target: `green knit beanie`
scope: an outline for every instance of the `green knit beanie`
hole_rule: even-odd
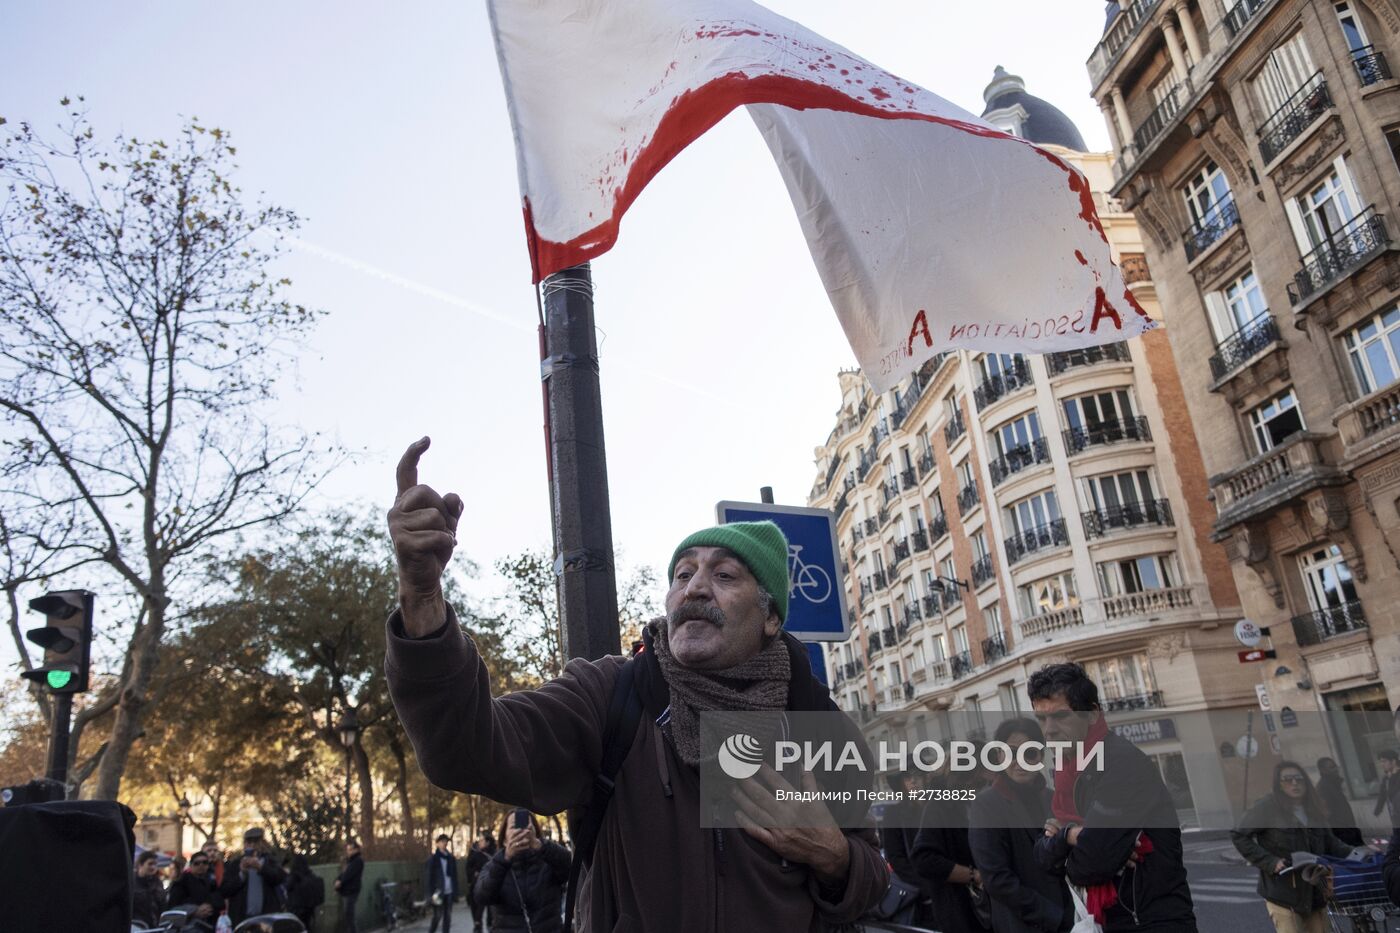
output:
[[[727,549],[739,557],[753,574],[760,586],[773,597],[780,620],[786,620],[789,600],[788,542],[780,528],[771,521],[736,522],[705,529],[690,535],[680,543],[673,554],[667,573],[668,582],[674,579],[675,566],[682,552],[694,547],[718,547]]]

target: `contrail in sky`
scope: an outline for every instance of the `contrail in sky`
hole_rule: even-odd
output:
[[[528,324],[507,315],[443,290],[409,279],[387,270],[296,237],[282,236],[280,240],[293,248],[354,270],[423,296],[469,312],[517,331],[533,334],[537,334],[537,324]],[[736,400],[719,395],[708,389],[680,381],[661,373],[616,361],[612,364],[622,370],[642,375],[737,409],[745,407]]]

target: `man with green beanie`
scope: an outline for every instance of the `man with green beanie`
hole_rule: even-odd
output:
[[[734,523],[697,532],[680,542],[669,562],[665,617],[648,624],[631,674],[643,714],[618,773],[590,861],[579,883],[575,930],[705,933],[760,928],[778,933],[806,933],[852,923],[881,898],[889,877],[871,828],[841,830],[819,800],[803,804],[814,817],[793,828],[771,828],[759,789],[741,790],[737,813],[742,830],[704,828],[701,821],[699,716],[705,712],[822,711],[841,717],[827,691],[812,675],[803,645],[782,630],[789,599],[788,544],[776,524]],[[426,438],[409,447],[398,468],[398,495],[387,519],[399,566],[400,608],[388,621],[386,672],[391,694],[424,773],[434,784],[548,814],[588,807],[600,772],[609,709],[625,658],[572,659],[561,676],[535,690],[492,697],[488,670],[442,594],[440,578],[452,552],[463,500],[417,483],[417,463],[429,444]],[[766,778],[778,789],[794,789],[768,768]],[[800,790],[816,790],[812,775],[803,775]]]

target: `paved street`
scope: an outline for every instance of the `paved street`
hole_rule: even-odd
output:
[[[1186,836],[1186,864],[1200,933],[1267,933],[1273,929],[1262,900],[1254,890],[1259,876],[1255,870],[1243,863],[1228,839],[1214,833],[1205,839],[1193,834]]]

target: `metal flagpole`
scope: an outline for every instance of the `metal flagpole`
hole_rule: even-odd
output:
[[[590,266],[585,263],[550,275],[542,283],[543,302],[541,375],[543,381],[555,557],[554,561],[564,659],[579,657],[590,659],[621,653],[599,374]]]

